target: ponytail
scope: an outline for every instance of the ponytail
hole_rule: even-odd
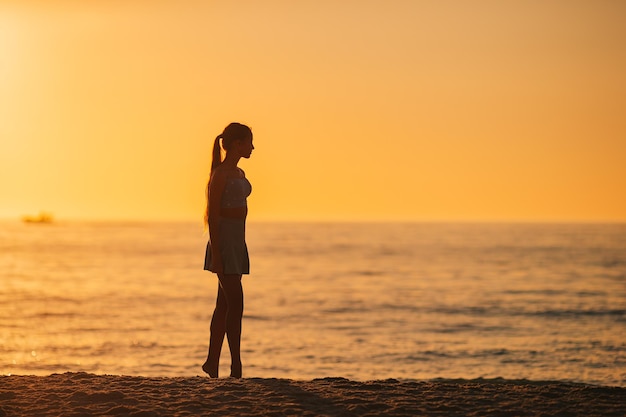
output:
[[[216,138],[214,142],[212,158],[211,171],[211,173],[220,165],[222,161],[221,156],[221,152],[220,139],[224,138],[223,137],[223,134],[219,134]]]
[[[221,150],[220,141],[223,137],[223,134],[219,134],[216,138],[214,142],[213,148],[211,170],[211,175],[222,162],[221,155]],[[206,204],[204,216],[204,228],[205,234],[208,229],[209,200],[209,190],[210,180],[206,188],[205,194],[206,200]]]

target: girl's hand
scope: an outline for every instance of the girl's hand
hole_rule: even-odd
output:
[[[212,263],[211,268],[212,272],[219,273],[223,273],[223,264],[221,258],[221,256],[214,256],[213,254],[212,259]]]

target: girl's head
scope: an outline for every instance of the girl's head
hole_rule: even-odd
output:
[[[221,148],[223,148],[227,152],[237,147],[237,149],[242,151],[242,157],[249,157],[250,153],[253,148],[252,143],[252,130],[246,125],[234,122],[229,124],[220,135],[217,136],[214,143],[213,152],[213,158],[211,167],[211,171],[221,164],[222,160],[221,155]],[[220,139],[221,141],[221,147],[220,146]]]

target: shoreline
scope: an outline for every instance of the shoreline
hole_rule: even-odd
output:
[[[270,378],[212,379],[205,377],[149,377],[68,373],[45,376],[0,375],[0,417],[36,415],[41,416],[117,415],[132,416],[235,415],[245,416],[274,415],[330,416],[355,415],[435,416],[440,415],[518,415],[531,416],[563,414],[570,416],[626,416],[626,387],[591,385],[571,382],[492,379],[375,380],[371,381],[353,381],[339,377],[299,380]]]

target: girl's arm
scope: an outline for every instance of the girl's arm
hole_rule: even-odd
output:
[[[212,176],[209,183],[208,212],[208,218],[209,236],[211,244],[211,252],[213,268],[213,272],[219,273],[223,272],[223,266],[220,251],[219,221],[222,196],[225,186],[226,180],[225,176],[221,174],[219,170],[216,170]]]

